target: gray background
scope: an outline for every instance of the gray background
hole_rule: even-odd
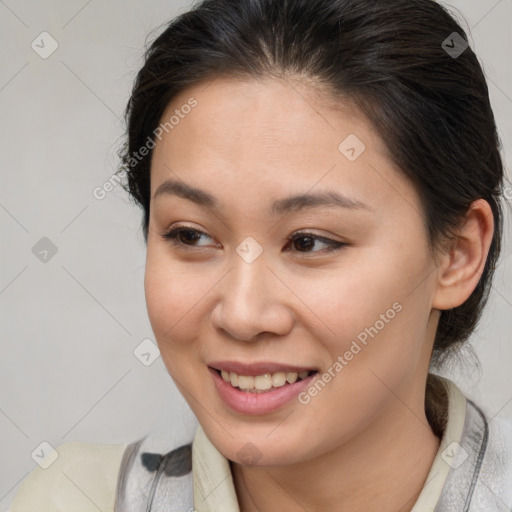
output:
[[[5,511],[21,481],[36,465],[30,454],[44,440],[55,446],[68,441],[122,443],[134,441],[156,425],[171,423],[178,438],[190,439],[195,421],[182,397],[178,394],[159,357],[146,367],[132,353],[142,340],[153,338],[145,307],[143,288],[145,249],[140,228],[140,213],[118,185],[100,201],[93,196],[94,188],[104,186],[117,167],[116,153],[123,130],[122,115],[136,71],[140,68],[146,36],[192,4],[184,1],[21,1],[0,1],[1,66],[0,71],[0,228],[2,235],[0,270],[0,334],[2,354],[0,361],[0,511]],[[482,364],[479,369],[470,357],[443,374],[452,377],[469,396],[481,403],[489,414],[512,419],[512,346],[510,334],[512,312],[510,223],[506,223],[507,238],[488,308],[472,344]],[[484,64],[508,170],[512,148],[512,0],[458,0],[449,3],[464,14],[463,25],[470,28],[472,45]],[[58,49],[45,60],[30,45],[45,30],[58,42]],[[58,250],[41,262],[32,249],[46,236]],[[512,184],[506,194],[512,201]]]

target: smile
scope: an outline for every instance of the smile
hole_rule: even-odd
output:
[[[292,372],[285,372],[267,373],[255,376],[249,375],[240,375],[234,372],[222,371],[217,370],[221,375],[225,382],[230,383],[233,387],[247,392],[256,393],[262,393],[275,388],[279,388],[288,384],[293,384],[308,377],[314,371]]]
[[[214,387],[219,397],[231,410],[246,415],[261,415],[273,413],[287,405],[291,405],[300,393],[309,386],[314,379],[318,377],[318,370],[305,367],[293,366],[277,363],[257,363],[247,364],[229,361],[210,363],[208,368],[213,380]]]
[[[273,388],[279,388],[288,384],[292,384],[300,380],[307,378],[312,372],[306,371],[298,373],[294,372],[265,373],[261,375],[240,375],[234,372],[228,372],[223,369],[220,373],[225,382],[229,383],[235,388],[252,393],[263,393]]]

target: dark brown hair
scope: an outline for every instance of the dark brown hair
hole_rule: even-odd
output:
[[[144,65],[138,73],[126,111],[127,140],[120,154],[128,181],[127,188],[132,197],[143,209],[143,230],[146,243],[150,205],[150,156],[134,161],[133,156],[146,142],[158,125],[165,108],[176,95],[188,87],[217,76],[226,75],[250,77],[294,76],[311,80],[323,87],[326,93],[354,103],[369,119],[380,134],[393,160],[413,184],[420,195],[430,247],[434,248],[452,235],[473,201],[483,197],[490,205],[494,216],[495,230],[486,264],[476,289],[463,305],[442,312],[435,339],[432,363],[440,363],[449,352],[465,341],[476,327],[488,295],[501,244],[502,216],[500,201],[503,184],[503,169],[499,149],[500,145],[485,78],[477,58],[467,43],[467,34],[443,6],[431,0],[204,0],[170,22],[147,50]],[[434,378],[429,378],[427,396],[436,397]],[[462,52],[457,56],[453,48]]]

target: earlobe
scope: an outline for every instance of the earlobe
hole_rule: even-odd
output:
[[[438,278],[432,306],[437,309],[444,310],[459,306],[465,302],[476,287],[483,272],[493,237],[494,227],[494,221],[492,211],[488,202],[483,199],[478,199],[472,203],[467,212],[464,223],[459,229],[449,251],[439,257]]]

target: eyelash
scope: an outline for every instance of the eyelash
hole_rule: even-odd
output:
[[[300,253],[312,253],[325,252],[329,253],[337,251],[348,245],[347,243],[339,242],[331,239],[305,232],[296,232],[288,238],[288,242],[292,244],[297,240],[303,238],[310,238],[316,241],[319,241],[328,245],[328,249],[321,251],[297,251]],[[173,245],[180,246],[187,250],[191,250],[197,246],[195,246],[181,242],[178,237],[182,232],[190,232],[208,237],[210,236],[202,231],[192,228],[184,226],[176,226],[160,236],[164,239],[170,241]]]

